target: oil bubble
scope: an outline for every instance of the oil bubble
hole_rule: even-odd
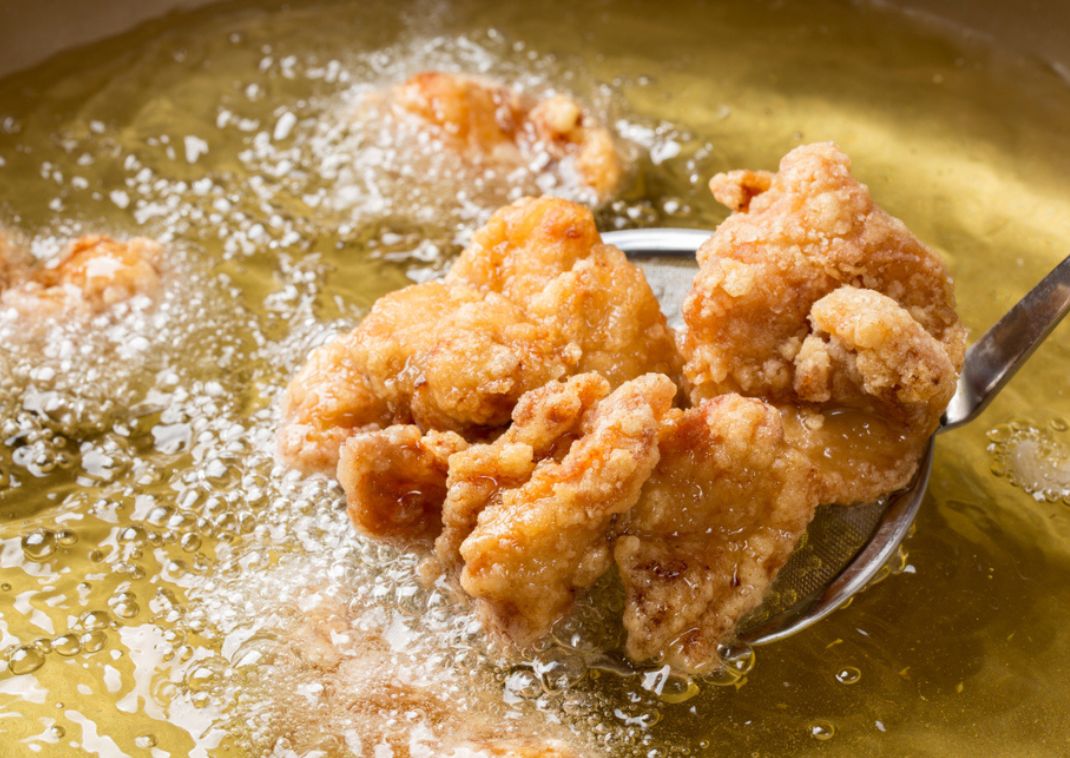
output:
[[[78,640],[83,651],[87,653],[94,653],[103,649],[107,641],[107,636],[103,631],[99,630],[83,633]]]
[[[136,747],[143,749],[149,749],[156,746],[157,742],[155,737],[150,734],[136,736],[134,741]]]
[[[180,547],[187,552],[195,552],[200,548],[201,542],[200,535],[190,532],[183,535],[180,541]]]
[[[73,635],[68,634],[59,636],[52,641],[52,649],[58,654],[64,656],[72,656],[81,652],[81,644],[78,639]]]
[[[844,666],[836,673],[835,677],[838,682],[845,685],[852,685],[857,683],[861,680],[862,674],[859,668],[852,666]]]
[[[661,693],[660,698],[663,702],[674,705],[686,702],[699,694],[701,690],[698,684],[692,677],[686,676],[673,676],[668,679]]]
[[[69,547],[77,543],[78,539],[77,534],[69,530],[64,529],[56,532],[55,537],[56,541],[60,546]]]
[[[53,725],[48,729],[48,733],[49,737],[55,740],[62,739],[66,734],[65,729],[61,726],[57,725]]]
[[[52,650],[52,640],[45,638],[40,638],[33,641],[33,646],[39,651],[44,654],[49,654]]]
[[[833,738],[835,734],[835,726],[830,721],[824,720],[817,720],[810,723],[807,728],[809,735],[814,739],[820,741],[827,741]]]
[[[37,529],[23,535],[21,542],[22,549],[26,557],[32,561],[40,561],[54,554],[57,547],[55,534],[48,529]]]
[[[21,646],[16,648],[9,654],[8,661],[9,670],[16,675],[21,675],[31,673],[40,668],[45,663],[45,655],[33,646]]]
[[[90,611],[84,614],[79,620],[79,624],[80,628],[86,631],[91,631],[105,629],[111,625],[111,619],[109,614],[105,611],[98,610],[96,611]]]

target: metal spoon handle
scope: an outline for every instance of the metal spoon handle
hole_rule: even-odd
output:
[[[962,425],[979,415],[989,403],[1070,310],[1070,255],[1046,276],[1004,316],[967,350],[963,370],[960,376],[956,392],[945,413],[942,431]]]

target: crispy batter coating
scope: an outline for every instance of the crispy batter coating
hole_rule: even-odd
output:
[[[350,519],[359,530],[372,537],[407,542],[432,539],[439,533],[442,524],[441,511],[446,492],[448,462],[451,455],[467,448],[466,440],[452,432],[422,432],[414,425],[394,425],[384,429],[355,434],[341,445],[337,476],[346,494]]]
[[[359,337],[354,331],[340,336],[313,350],[305,363],[288,385],[284,400],[284,420],[276,438],[281,457],[295,467],[304,471],[326,471],[337,465],[339,448],[344,440],[361,430],[371,430],[390,423],[391,416],[386,401],[375,394],[371,387],[358,349]]]
[[[798,397],[804,401],[855,406],[877,404],[886,415],[906,421],[926,435],[931,434],[933,423],[943,411],[955,390],[957,371],[944,345],[933,337],[896,301],[875,291],[844,286],[826,295],[813,305],[809,317],[813,331],[805,339],[795,360],[794,388]]]
[[[284,404],[284,423],[279,436],[279,452],[293,465],[306,470],[324,470],[336,465],[340,443],[353,433],[389,423],[414,423],[423,429],[438,429],[470,434],[507,424],[512,408],[523,393],[574,370],[576,350],[553,331],[529,319],[523,311],[498,294],[483,295],[467,287],[431,282],[406,288],[381,298],[357,328],[314,352],[288,388]]]
[[[8,277],[21,272],[20,282],[2,294],[2,303],[29,317],[46,317],[75,312],[90,314],[98,313],[117,303],[140,294],[151,294],[159,287],[161,248],[156,242],[142,238],[118,241],[104,235],[87,235],[74,240],[55,267],[36,267],[21,271],[9,269]]]
[[[476,527],[479,515],[487,505],[503,491],[524,485],[542,460],[558,460],[569,447],[579,432],[581,423],[596,403],[610,393],[609,383],[597,374],[576,375],[563,382],[552,382],[523,396],[513,411],[513,424],[492,443],[472,446],[449,460],[448,494],[442,509],[442,531],[435,543],[436,560],[440,569],[456,573],[461,567],[460,546]]]
[[[716,645],[729,639],[740,619],[759,605],[778,570],[784,565],[812,517],[818,500],[812,463],[786,440],[780,412],[761,400],[730,394],[703,401],[698,407],[673,413],[662,426],[660,442],[661,458],[635,506],[622,521],[613,553],[626,594],[623,621],[628,634],[626,652],[634,661],[656,660],[684,671],[705,672],[721,664]]]
[[[336,464],[340,443],[352,434],[393,423],[414,423],[422,429],[452,430],[472,440],[507,424],[516,401],[526,392],[562,377],[597,369],[614,385],[651,371],[678,375],[679,359],[672,334],[642,273],[617,250],[600,244],[592,213],[581,205],[554,197],[519,201],[497,212],[455,264],[445,281],[412,286],[382,297],[355,331],[317,350],[290,384],[284,403],[284,423],[279,435],[279,452],[289,463],[307,471],[328,470]]]
[[[581,422],[580,435],[560,461],[545,459],[524,483],[495,493],[479,515],[476,527],[459,547],[465,564],[461,574],[461,587],[474,598],[489,623],[521,648],[544,634],[569,608],[577,591],[591,585],[610,565],[609,527],[614,516],[632,508],[643,484],[659,460],[657,430],[677,391],[673,382],[663,375],[649,374],[627,382],[597,404]],[[494,477],[497,466],[492,464],[485,475]]]
[[[700,269],[684,307],[686,330],[680,342],[693,401],[734,391],[768,400],[789,410],[787,432],[794,444],[803,446],[824,476],[823,496],[827,502],[848,504],[873,499],[907,485],[953,391],[965,351],[965,331],[955,315],[953,285],[941,261],[900,223],[875,205],[866,187],[851,177],[849,159],[834,146],[827,143],[799,147],[784,157],[778,173],[739,171],[715,176],[710,185],[716,197],[736,211],[698,251]]]
[[[716,176],[712,184],[719,197],[742,210],[730,216],[698,251],[700,270],[683,310],[687,328],[683,342],[687,375],[697,399],[732,391],[779,400],[793,400],[794,361],[810,329],[807,320],[814,303],[843,284],[875,290],[895,299],[930,334],[945,345],[952,366],[960,367],[964,349],[964,332],[955,313],[953,287],[942,262],[900,223],[875,205],[866,187],[850,177],[850,160],[833,145],[826,143],[799,147],[787,154],[764,192],[742,172]],[[728,190],[734,182],[749,202],[742,202]]]
[[[577,371],[598,371],[614,385],[648,372],[663,373],[675,378],[679,373],[679,356],[672,333],[642,272],[615,248],[601,244],[591,211],[582,205],[548,197],[520,201],[500,210],[476,235],[451,269],[446,281],[469,284],[483,292],[497,292],[523,307],[533,318],[551,326],[582,351]]]
[[[538,162],[547,164],[540,170],[562,173],[591,189],[600,201],[609,198],[620,186],[623,174],[622,161],[611,134],[572,98],[558,95],[539,100],[491,79],[432,71],[417,74],[394,89],[392,96],[402,109],[433,125],[446,140],[473,162],[522,166]]]

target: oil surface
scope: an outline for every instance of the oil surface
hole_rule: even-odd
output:
[[[366,88],[430,67],[482,72],[579,96],[634,144],[635,174],[622,200],[599,212],[603,229],[651,223],[710,227],[724,217],[704,188],[712,172],[737,167],[771,167],[790,146],[823,138],[839,141],[878,200],[945,256],[956,278],[962,318],[979,334],[1067,252],[1070,238],[1070,86],[1047,67],[865,5],[661,2],[515,4],[370,1],[358,4],[303,3],[294,8],[246,1],[171,17],[0,81],[0,225],[24,236],[44,259],[74,233],[94,231],[153,236],[168,245],[167,285],[156,304],[133,302],[91,325],[59,325],[44,344],[4,331],[0,371],[0,738],[6,754],[149,755],[372,752],[347,740],[341,714],[318,698],[317,674],[289,644],[311,599],[337,605],[390,642],[389,666],[420,669],[440,694],[493,720],[574,733],[584,749],[623,755],[837,755],[1058,754],[1070,751],[1070,637],[1070,515],[1066,459],[1070,342],[1061,328],[977,423],[940,439],[930,494],[897,572],[811,631],[737,659],[722,681],[685,682],[625,668],[593,651],[593,606],[533,660],[505,671],[491,663],[468,619],[436,592],[419,589],[413,560],[359,539],[347,526],[336,486],[287,474],[271,458],[276,395],[311,347],[355,320],[382,293],[440,272],[468,231],[491,209],[476,199],[443,203],[450,176],[431,176],[416,192],[395,177],[399,156],[368,149],[377,137],[352,128],[351,104]]]

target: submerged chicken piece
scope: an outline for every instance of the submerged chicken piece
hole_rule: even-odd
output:
[[[870,499],[906,485],[954,389],[965,351],[965,331],[955,314],[953,285],[941,261],[900,223],[875,205],[866,187],[850,177],[850,160],[834,146],[827,143],[800,147],[784,156],[778,173],[740,171],[719,175],[710,182],[716,197],[736,210],[698,251],[700,269],[684,307],[686,329],[680,343],[693,402],[731,391],[762,398],[798,411],[788,429],[794,442],[808,447],[812,459],[828,473],[824,496],[831,502],[850,503]]]
[[[381,298],[354,331],[315,351],[287,389],[279,447],[283,458],[305,471],[328,470],[336,464],[340,442],[358,431],[369,431],[392,423],[415,424],[421,429],[450,430],[474,440],[505,426],[520,395],[556,379],[590,370],[598,370],[614,385],[651,371],[676,375],[680,364],[673,337],[642,274],[615,249],[601,245],[592,214],[585,207],[559,198],[524,199],[498,211],[459,259],[444,281],[414,285]]]
[[[117,303],[141,294],[151,294],[159,287],[161,247],[156,243],[143,237],[120,241],[101,235],[87,235],[74,240],[54,267],[37,266],[23,272],[19,282],[0,296],[0,302],[26,316],[35,317],[49,317],[71,312],[98,313]]]
[[[613,518],[634,506],[641,488],[658,461],[658,427],[676,395],[676,385],[664,375],[649,374],[627,382],[599,402],[583,417],[578,436],[561,459],[547,458],[535,466],[528,480],[493,493],[478,517],[477,525],[459,547],[464,564],[460,580],[464,590],[475,599],[485,619],[517,646],[523,647],[544,634],[570,607],[578,591],[591,585],[611,564],[609,530]],[[500,458],[488,460],[485,475],[492,478],[500,466],[508,467],[509,446],[503,446]]]
[[[337,476],[346,494],[350,519],[359,530],[372,537],[407,542],[433,539],[442,529],[442,504],[446,494],[447,466],[451,455],[468,447],[465,439],[453,432],[422,432],[414,425],[394,425],[384,429],[355,434],[341,445]]]
[[[363,627],[344,603],[310,590],[299,608],[276,609],[276,616],[293,619],[280,636],[288,652],[273,664],[271,680],[275,714],[272,730],[305,755],[322,746],[325,733],[344,738],[345,755],[435,755],[465,758],[510,756],[516,758],[572,758],[581,754],[562,739],[568,732],[529,718],[507,722],[496,712],[497,691],[483,702],[470,696],[463,707],[449,698],[443,690],[440,672],[428,677],[426,664],[393,650],[381,634]],[[285,681],[289,686],[277,687],[277,680]]]
[[[608,130],[571,98],[559,94],[539,100],[491,79],[427,70],[417,74],[394,89],[390,95],[404,111],[417,116],[435,128],[445,141],[474,163],[525,166],[540,162],[540,172],[557,172],[589,188],[599,200],[607,200],[620,185],[623,173],[621,157]]]
[[[626,594],[623,622],[628,634],[626,652],[633,661],[656,660],[683,671],[706,672],[721,665],[717,645],[730,640],[739,621],[760,604],[777,571],[784,565],[813,516],[817,501],[813,466],[785,437],[780,411],[761,400],[730,394],[703,401],[697,408],[672,413],[660,433],[660,461],[644,487],[635,507],[622,519],[613,553]]]
[[[0,293],[21,281],[26,277],[33,263],[33,258],[6,232],[0,227]]]
[[[460,546],[475,528],[480,513],[504,491],[524,485],[542,460],[558,460],[567,450],[580,431],[581,424],[594,405],[611,392],[609,383],[597,374],[576,375],[563,382],[552,382],[523,396],[513,410],[513,424],[492,443],[472,446],[449,460],[448,494],[442,507],[441,533],[435,541],[435,556],[439,569],[455,573],[461,569]]]
[[[602,244],[591,211],[582,205],[548,197],[521,200],[498,211],[476,235],[449,272],[447,282],[467,284],[483,292],[498,293],[521,305],[530,316],[551,327],[581,350],[577,370],[600,372],[613,386],[647,372],[662,373],[675,378],[679,373],[679,356],[674,339],[653,292],[641,271],[616,248]]]

